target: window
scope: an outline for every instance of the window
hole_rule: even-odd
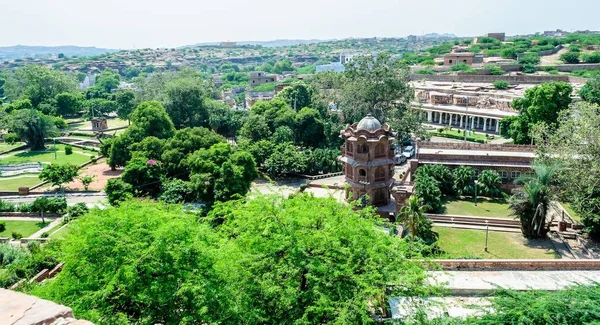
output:
[[[362,177],[366,177],[366,171],[363,169],[359,169],[359,176]]]
[[[506,171],[501,171],[500,174],[502,179],[504,179],[508,178],[508,172]]]
[[[454,61],[450,59],[449,62],[449,64],[452,64],[453,62]]]
[[[385,145],[382,143],[378,143],[375,149],[375,156],[376,158],[383,157],[386,155],[385,150]]]
[[[463,60],[463,63],[467,63],[467,60]]]
[[[522,174],[518,171],[513,171],[511,174],[511,178],[514,179],[516,179],[520,177],[521,175]]]
[[[369,149],[367,144],[361,144],[358,148],[358,153],[363,154],[365,154],[369,152]]]
[[[385,169],[381,166],[377,168],[375,174],[375,181],[384,181],[385,179]]]

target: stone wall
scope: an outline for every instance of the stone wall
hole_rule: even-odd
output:
[[[562,65],[558,65],[553,67],[558,71],[563,72],[570,72],[578,70],[600,70],[600,64],[566,64]]]
[[[499,80],[506,81],[512,84],[536,84],[555,81],[558,82],[570,82],[569,76],[548,76],[526,75],[509,76],[507,75],[477,75],[469,74],[467,75],[410,75],[410,81],[417,81],[424,80],[426,81],[451,82],[492,83]]]
[[[534,152],[537,147],[530,145],[521,145],[499,144],[489,144],[467,143],[457,143],[435,142],[424,142],[419,141],[417,144],[417,148],[429,148],[440,149],[463,150],[484,150],[510,152]]]
[[[563,259],[541,260],[489,260],[484,259],[480,260],[434,260],[433,263],[439,265],[443,270],[466,271],[479,271],[483,270],[492,271],[498,271],[502,270],[513,271],[521,270],[526,271],[539,271],[562,270],[600,270],[600,260],[571,260]]]

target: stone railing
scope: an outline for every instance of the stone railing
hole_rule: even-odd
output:
[[[465,271],[479,271],[483,270],[494,271],[499,271],[503,270],[510,271],[539,271],[562,270],[600,270],[600,260],[595,259],[587,260],[569,260],[565,259],[537,260],[494,260],[483,259],[479,260],[432,260],[432,268],[439,266],[444,270]]]

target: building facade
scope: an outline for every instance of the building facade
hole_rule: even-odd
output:
[[[394,133],[388,124],[381,125],[379,121],[369,114],[359,122],[349,125],[339,133],[345,144],[341,147],[342,156],[338,159],[344,164],[344,171],[346,182],[350,186],[346,191],[346,198],[352,201],[368,197],[368,201],[363,203],[379,207],[392,206],[391,211],[395,210],[395,203],[391,196],[391,192],[395,181],[393,177],[395,164],[394,157]]]
[[[445,66],[451,66],[459,64],[463,64],[472,65],[474,60],[475,54],[471,52],[459,52],[455,53],[449,53],[444,55],[443,57]]]
[[[269,75],[264,72],[251,72],[250,75],[249,83],[251,87],[255,87],[266,83],[276,82],[276,76],[274,75]]]

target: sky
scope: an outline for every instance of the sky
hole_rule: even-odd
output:
[[[278,39],[325,39],[358,37],[404,37],[411,34],[440,33],[451,33],[461,36],[477,36],[489,32],[505,32],[509,35],[534,33],[546,30],[600,30],[600,0],[451,0],[447,1],[437,0],[301,0],[297,1],[273,0],[107,0],[98,1],[84,0],[0,0],[0,46],[25,45],[57,46],[62,45],[92,46],[118,49],[174,47],[205,42],[234,41],[262,41]]]

